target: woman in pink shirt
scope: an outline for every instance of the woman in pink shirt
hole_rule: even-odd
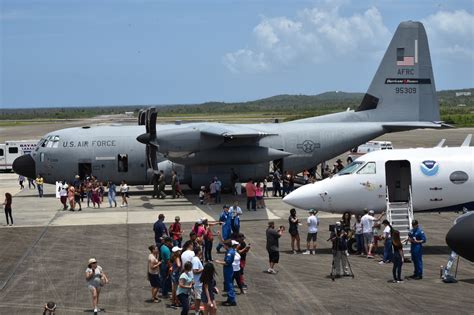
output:
[[[252,208],[255,212],[256,210],[256,191],[257,189],[252,179],[250,179],[246,184],[245,188],[246,192],[247,200],[247,210],[250,211],[250,204],[252,204]]]

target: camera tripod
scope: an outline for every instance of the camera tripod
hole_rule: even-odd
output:
[[[336,250],[333,250],[332,267],[330,275],[332,281],[335,281],[335,278],[339,275],[336,275],[337,268],[336,264],[336,260],[340,260],[341,261],[337,263],[342,263],[342,268],[340,268],[344,270],[340,270],[344,273],[345,276],[349,276],[353,278],[355,277],[355,276],[351,267],[351,265],[345,250],[339,250],[339,241],[341,241],[339,237],[336,237],[335,243],[336,242],[335,246]],[[349,269],[350,273],[347,272],[347,269]]]

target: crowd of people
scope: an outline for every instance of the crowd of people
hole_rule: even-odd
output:
[[[216,297],[219,291],[216,282],[216,264],[222,266],[224,283],[223,291],[227,293],[227,300],[221,304],[234,307],[237,303],[234,288],[235,281],[241,294],[245,294],[247,289],[244,279],[244,271],[247,253],[250,249],[250,244],[246,243],[244,234],[240,232],[240,222],[239,217],[242,212],[236,201],[232,207],[224,206],[219,221],[211,222],[204,218],[197,220],[189,233],[186,242],[183,238],[184,234],[178,215],[168,228],[164,222],[165,218],[164,214],[160,214],[153,227],[155,243],[149,247],[150,253],[148,259],[148,276],[151,287],[151,298],[153,302],[158,303],[165,299],[169,299],[171,306],[183,308],[181,314],[188,314],[191,304],[197,314],[201,309],[207,314],[215,314],[217,310]],[[212,255],[214,238],[218,237],[217,253],[224,249],[225,255],[223,260],[213,259]],[[221,225],[221,231],[213,231],[216,225]]]
[[[349,275],[347,264],[347,258],[343,260],[344,256],[349,256],[349,250],[348,246],[350,238],[354,238],[357,250],[355,254],[370,259],[374,259],[374,254],[379,246],[379,242],[384,242],[382,255],[379,264],[386,264],[393,263],[392,276],[395,283],[403,282],[401,275],[401,271],[403,263],[408,257],[404,257],[403,244],[410,243],[411,259],[414,265],[414,274],[408,278],[419,280],[423,278],[422,244],[426,242],[426,237],[423,231],[419,226],[417,220],[412,220],[412,229],[405,240],[400,239],[400,231],[393,228],[387,219],[380,222],[385,213],[383,212],[376,217],[373,210],[369,210],[362,216],[358,214],[355,217],[355,222],[351,224],[352,214],[346,211],[342,216],[341,220],[330,228],[331,234],[329,239],[332,243],[333,256],[335,265],[335,276],[337,277]],[[291,209],[288,219],[289,227],[289,233],[291,237],[291,247],[293,254],[301,253],[306,254],[315,254],[319,221],[316,210],[310,209],[307,221],[307,251],[301,252],[300,241],[299,228],[302,224],[296,214],[296,209]],[[270,265],[272,262],[272,256],[270,255]],[[379,232],[383,228],[382,233]]]

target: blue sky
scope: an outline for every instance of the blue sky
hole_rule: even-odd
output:
[[[280,94],[316,94],[332,90],[365,92],[385,50],[399,22],[406,20],[421,20],[428,32],[437,90],[474,87],[474,1],[431,1],[395,0],[369,1],[343,0],[299,1],[281,0],[215,1],[103,0],[0,0],[0,51],[1,65],[0,106],[4,108],[19,107],[133,105],[199,103],[209,101],[247,101]]]

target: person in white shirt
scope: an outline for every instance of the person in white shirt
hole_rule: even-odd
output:
[[[374,222],[375,222],[379,221],[381,217],[386,213],[382,212],[378,218],[374,218],[374,210],[370,210],[361,218],[362,228],[364,240],[364,246],[365,250],[367,253],[367,258],[373,258],[372,251],[374,244],[374,236],[373,232]]]
[[[382,237],[385,241],[384,242],[384,253],[383,260],[378,263],[382,264],[389,263],[391,262],[393,257],[392,240],[391,233],[392,235],[392,227],[389,222],[389,221],[385,219],[382,223],[385,226]]]
[[[241,278],[241,271],[240,273],[241,268],[240,264],[241,260],[241,256],[237,248],[238,247],[240,243],[236,241],[232,240],[232,247],[236,250],[235,253],[234,259],[232,264],[233,270],[233,279],[232,283],[235,280],[240,290],[240,294],[245,294],[242,283]]]
[[[62,181],[60,185],[59,186],[59,192],[60,200],[63,206],[63,210],[67,210],[68,207],[67,204],[68,186],[69,187],[66,181]]]
[[[317,211],[314,209],[310,209],[310,215],[307,220],[308,231],[307,238],[307,250],[302,254],[316,254],[316,245],[319,220],[316,216]]]
[[[233,233],[239,233],[240,229],[240,217],[237,217],[241,215],[242,215],[242,211],[241,207],[238,206],[238,201],[235,201],[233,205],[229,209],[229,213],[231,216],[231,228]]]
[[[186,263],[187,262],[191,262],[193,257],[195,256],[195,254],[193,248],[193,242],[189,240],[184,244],[183,248],[184,250],[184,251],[181,256],[181,260],[183,268]]]
[[[194,280],[194,286],[195,308],[195,312],[196,314],[200,314],[201,297],[202,291],[202,283],[200,279],[202,271],[203,271],[203,266],[201,260],[202,255],[202,251],[201,247],[198,246],[194,251],[195,256],[191,259],[192,264],[192,268]]]

